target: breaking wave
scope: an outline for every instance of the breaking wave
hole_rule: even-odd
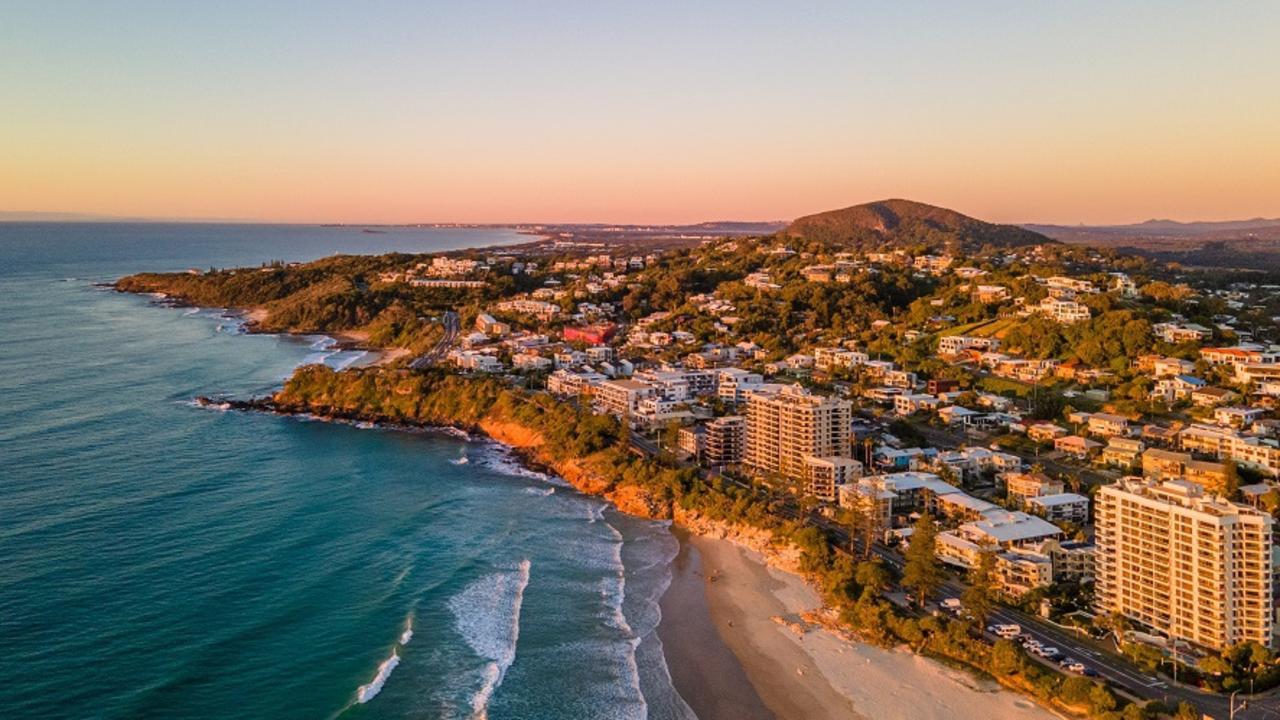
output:
[[[357,702],[363,704],[373,699],[381,690],[394,669],[399,663],[400,659],[397,653],[393,650],[390,656],[379,665],[374,678],[367,684],[359,687],[356,694]]]
[[[515,659],[520,626],[520,613],[524,592],[529,582],[531,563],[526,558],[515,568],[494,573],[473,582],[449,601],[448,605],[454,616],[456,628],[473,652],[486,662],[480,672],[480,685],[470,697],[471,717],[480,720],[487,718],[488,707],[493,694],[502,683],[507,670]]]

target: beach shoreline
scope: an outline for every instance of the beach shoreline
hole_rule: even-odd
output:
[[[756,695],[776,720],[988,720],[994,717],[1015,720],[1051,720],[1060,717],[1026,697],[994,682],[903,649],[886,649],[850,641],[802,619],[802,614],[822,607],[817,593],[800,576],[769,566],[760,554],[728,540],[677,531],[682,556],[690,554],[703,581],[706,613],[723,647],[729,648]],[[697,712],[698,708],[682,686],[677,676],[693,663],[677,649],[667,657],[678,690]],[[731,691],[733,685],[717,677],[703,692]],[[673,561],[672,589],[679,585],[681,575],[690,572]],[[700,720],[723,720],[746,716],[698,713]],[[666,634],[675,636],[691,619],[676,620]]]

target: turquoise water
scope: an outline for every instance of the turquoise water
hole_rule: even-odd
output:
[[[259,394],[270,390],[303,361],[342,365],[359,360],[356,353],[331,351],[323,339],[243,335],[237,320],[218,309],[173,309],[94,286],[128,272],[308,259],[340,251],[431,250],[520,240],[506,231],[404,230],[377,235],[317,227],[0,224],[0,612],[0,717],[135,718],[271,717],[570,718],[692,717],[671,686],[654,630],[676,543],[663,525],[630,519],[543,476],[521,470],[494,444],[432,432],[407,433],[193,407],[191,397],[203,393]]]

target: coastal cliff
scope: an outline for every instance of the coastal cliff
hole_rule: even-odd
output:
[[[327,418],[419,426],[446,426],[481,433],[513,449],[526,463],[552,471],[582,493],[605,498],[623,512],[648,519],[672,520],[676,501],[693,481],[692,472],[671,469],[635,456],[618,447],[621,430],[615,419],[588,414],[542,395],[525,392],[486,378],[467,378],[441,373],[411,373],[384,368],[370,368],[337,372],[323,366],[301,367],[274,396],[259,403],[263,409],[290,414],[306,413]]]

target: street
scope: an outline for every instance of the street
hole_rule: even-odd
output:
[[[410,362],[409,367],[416,370],[428,368],[442,360],[456,340],[460,330],[460,318],[456,312],[449,310],[442,315],[441,322],[445,333],[438,342],[426,353],[416,358]]]

